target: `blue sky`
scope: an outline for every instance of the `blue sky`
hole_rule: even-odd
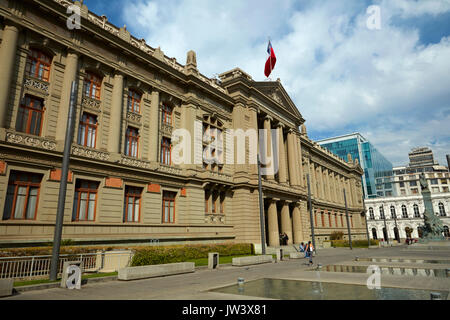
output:
[[[144,38],[151,47],[161,47],[165,54],[184,64],[188,50],[196,50],[198,67],[204,75],[211,77],[235,67],[240,67],[258,81],[264,80],[267,40],[269,35],[278,60],[271,77],[273,81],[279,78],[304,117],[310,138],[316,140],[348,133],[359,132],[368,139],[395,165],[407,164],[409,149],[419,146],[430,146],[440,164],[446,164],[445,155],[450,153],[450,0],[376,0],[372,1],[350,0],[282,0],[278,1],[258,0],[127,0],[84,0],[89,9],[99,15],[106,15],[109,21],[118,26],[126,24],[129,31],[138,38]],[[372,4],[380,7],[381,29],[369,29],[366,22],[369,17],[366,10]]]

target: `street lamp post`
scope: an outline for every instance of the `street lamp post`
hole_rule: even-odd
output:
[[[261,172],[261,168],[260,170],[261,165],[259,157],[259,153],[257,156],[258,170],[258,179],[259,197],[260,217],[260,222],[261,242],[262,253],[264,256],[266,252],[265,237],[265,222],[264,215],[263,198],[262,189]]]
[[[348,211],[347,203],[346,198],[346,193],[344,188],[343,190],[344,194],[344,198],[346,214],[347,225],[348,229],[349,243],[350,248],[352,251],[352,245],[351,234],[349,218]]]
[[[61,240],[63,226],[65,202],[66,196],[67,185],[71,146],[72,142],[74,125],[73,120],[75,116],[75,104],[77,93],[77,83],[73,80],[71,88],[71,93],[68,117],[67,123],[67,127],[63,157],[62,172],[59,193],[57,210],[53,245],[50,272],[50,280],[55,281],[57,277],[59,261],[59,255]]]
[[[387,226],[386,221],[386,217],[384,216],[386,216],[384,211],[384,207],[381,207],[382,209],[384,224],[385,235],[384,233],[383,235],[387,243],[388,245],[389,243],[389,238]]]
[[[317,254],[315,242],[315,238],[314,227],[312,210],[311,195],[310,181],[309,174],[306,174],[307,178],[308,196],[308,202],[310,214],[310,218],[311,232],[312,242],[314,249],[314,250]]]

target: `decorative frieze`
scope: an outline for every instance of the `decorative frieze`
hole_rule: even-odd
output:
[[[49,92],[49,84],[46,82],[36,79],[28,77],[25,78],[25,84],[24,82],[25,87],[38,90],[47,93]]]
[[[138,168],[146,169],[150,169],[151,167],[151,166],[150,162],[140,160],[133,158],[122,156],[121,160],[119,160],[119,163],[125,165]]]
[[[142,115],[132,112],[128,111],[127,114],[127,120],[140,124],[141,123]]]
[[[77,146],[72,146],[72,154],[76,156],[80,156],[92,159],[100,160],[105,161],[109,160],[110,156],[109,153],[95,150],[88,148],[76,145]]]
[[[208,223],[213,224],[211,223],[220,224],[224,224],[225,222],[225,217],[226,216],[222,215],[206,214],[205,217],[205,223]]]
[[[158,171],[167,173],[172,174],[180,175],[182,174],[182,170],[174,167],[168,166],[163,165],[161,164],[158,169]]]
[[[15,133],[11,132],[7,132],[6,137],[6,141],[8,142],[25,145],[27,146],[39,148],[49,150],[56,150],[56,142],[42,138],[34,136],[27,136],[27,135],[15,132]]]
[[[161,127],[161,131],[162,135],[169,137],[173,137],[172,136],[173,127],[171,125],[163,124],[162,122]]]
[[[83,95],[82,102],[83,103],[81,103],[83,107],[92,108],[90,109],[100,110],[101,101],[84,96]]]

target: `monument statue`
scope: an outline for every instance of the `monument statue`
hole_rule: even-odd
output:
[[[420,226],[421,231],[425,240],[444,240],[443,231],[444,231],[443,224],[439,217],[434,214],[433,209],[431,198],[431,192],[427,181],[424,173],[421,173],[419,179],[420,184],[425,207],[424,218],[424,226]]]

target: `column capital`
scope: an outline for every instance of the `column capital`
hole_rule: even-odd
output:
[[[285,127],[285,125],[283,123],[279,122],[276,124],[277,129],[278,128],[284,129]]]
[[[267,120],[272,122],[274,120],[272,116],[268,115],[265,115],[264,118],[265,122]]]
[[[23,28],[22,26],[14,21],[6,19],[3,22],[5,32],[7,29],[18,32],[22,30]]]

